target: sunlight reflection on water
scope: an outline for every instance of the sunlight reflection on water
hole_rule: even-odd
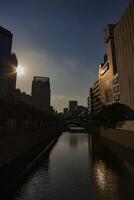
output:
[[[42,164],[29,178],[28,182],[24,184],[20,190],[16,195],[15,200],[83,200],[125,200],[127,196],[127,188],[125,192],[124,188],[130,183],[128,177],[127,180],[118,173],[118,170],[114,170],[108,166],[106,162],[96,159],[94,154],[91,150],[91,138],[86,134],[80,134],[64,133],[59,139],[57,143],[54,147],[49,156],[48,160],[44,160]]]

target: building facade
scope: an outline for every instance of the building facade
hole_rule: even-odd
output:
[[[114,31],[115,45],[116,56],[117,60],[118,76],[119,82],[120,98],[120,102],[127,105],[128,106],[132,109],[134,110],[134,1],[132,0],[131,2],[125,11],[123,15],[116,26]]]
[[[50,87],[50,82],[48,77],[43,77],[35,76],[32,82],[32,97],[33,105],[38,108],[41,109],[48,111],[50,110],[50,92],[51,94]]]
[[[87,98],[87,105],[89,116],[91,113],[91,102],[90,89],[89,91],[89,96]]]
[[[116,83],[118,79],[118,75],[116,58],[115,45],[114,36],[114,32],[116,25],[117,24],[108,24],[104,30],[104,36],[106,48],[106,55],[104,55],[104,61],[103,63],[99,65],[99,73],[100,91],[100,97],[102,104],[104,104],[106,105],[114,103],[120,100],[119,96],[118,83]],[[116,88],[116,89],[113,88],[117,87]]]
[[[78,102],[76,101],[71,101],[73,100],[69,101],[69,111],[72,115],[75,114],[76,114],[78,105]]]
[[[0,97],[4,97],[9,95],[14,89],[15,91],[16,85],[16,77],[17,73],[16,72],[16,68],[18,64],[18,62],[16,56],[16,55],[11,53],[12,45],[12,40],[13,34],[9,31],[6,29],[2,27],[0,27]]]
[[[118,102],[125,104],[134,110],[134,55],[134,0],[132,0],[117,24],[109,24],[104,30],[105,41],[106,47],[106,53],[107,53],[104,57],[104,62],[99,66],[99,70],[100,92],[100,97],[103,104],[110,104]]]
[[[129,4],[124,13],[117,24],[108,24],[104,30],[104,34],[106,49],[106,53],[103,63],[99,65],[99,81],[100,101],[100,105],[107,105],[112,104],[118,102],[127,105],[130,109],[134,110],[134,0],[131,0],[130,4]],[[91,104],[91,113],[93,118],[97,110],[99,110],[94,100],[95,93],[94,89],[98,87],[96,82],[90,90]],[[134,123],[132,120],[124,122],[123,128],[129,130],[134,130]]]
[[[100,111],[101,107],[100,91],[100,84],[99,80],[97,80],[94,85],[90,88],[90,92],[91,104],[91,118],[92,118]]]

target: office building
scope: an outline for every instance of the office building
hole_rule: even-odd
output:
[[[78,102],[76,101],[71,101],[73,100],[69,101],[69,112],[72,114],[76,114],[77,110]]]
[[[118,23],[113,25],[111,24],[107,25],[107,26],[104,31],[106,48],[106,53],[107,53],[104,57],[104,61],[99,67],[99,71],[100,91],[100,97],[103,104],[110,104],[118,102],[125,104],[131,108],[132,109],[134,109],[134,66],[133,68],[134,62],[134,1],[132,0],[125,11],[123,15],[120,19]]]
[[[132,109],[134,110],[134,1],[132,0],[131,2],[125,11],[123,15],[116,26],[114,31],[115,45],[116,56],[118,73],[119,86],[120,94],[120,102],[127,105],[128,106]],[[118,90],[118,89],[119,88],[115,89]]]
[[[47,77],[43,77],[35,76],[32,82],[32,97],[33,105],[39,109],[42,109],[48,111],[50,110],[50,85],[49,78]]]
[[[91,108],[91,118],[92,118],[100,111],[101,107],[100,92],[100,84],[98,79],[90,89],[90,92],[91,106],[90,110]]]
[[[116,83],[118,79],[117,67],[116,58],[115,46],[114,35],[114,30],[116,26],[116,24],[108,24],[104,30],[104,39],[106,47],[106,53],[104,56],[104,61],[99,66],[99,73],[100,91],[100,98],[102,103],[107,105],[119,101],[119,89],[118,92],[118,99],[117,96],[117,89],[115,89],[115,96],[113,88],[115,87],[119,87],[116,85],[119,83]],[[113,86],[113,82],[114,80],[114,84]]]
[[[9,31],[6,29],[2,27],[0,27],[0,97],[4,97],[9,95],[14,89],[15,91],[16,85],[16,68],[18,64],[18,62],[16,56],[16,55],[11,53],[12,45],[12,40],[13,34]]]

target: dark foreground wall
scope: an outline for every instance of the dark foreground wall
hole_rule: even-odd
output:
[[[49,152],[55,143],[62,132],[62,128],[61,126],[57,126],[57,124],[53,123],[54,124],[49,124],[46,128],[42,128],[38,129],[24,131],[10,132],[10,131],[0,134],[0,193],[4,198],[5,199],[12,200],[14,194],[18,189],[25,181],[25,180],[30,172],[31,173],[32,168],[38,163],[40,159],[49,159]]]
[[[25,130],[23,133],[22,131],[18,132],[11,132],[6,133],[6,132],[0,135],[0,168],[5,166],[6,165],[22,156],[33,149],[41,147],[41,149],[45,148],[45,146],[59,135],[61,131],[62,131],[60,127],[58,127],[54,124],[53,124],[49,126],[51,127],[37,129],[35,130]]]
[[[134,132],[118,130],[114,129],[108,129],[100,128],[101,142],[120,160],[121,160],[124,165],[125,166],[132,172],[134,173]]]

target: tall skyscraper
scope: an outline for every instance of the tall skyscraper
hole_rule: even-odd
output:
[[[111,104],[115,102],[115,101],[119,101],[119,98],[117,98],[117,92],[114,96],[113,89],[113,80],[117,78],[118,75],[117,72],[116,56],[115,49],[114,32],[114,30],[116,26],[116,24],[108,24],[104,30],[104,34],[106,49],[106,54],[104,57],[104,61],[99,67],[99,73],[100,91],[100,98],[102,103],[105,104]]]
[[[101,109],[100,93],[100,84],[98,79],[90,89],[90,107],[91,117],[95,116]]]
[[[16,68],[18,64],[18,62],[16,56],[16,55],[11,53],[12,45],[12,40],[13,34],[9,31],[6,29],[2,27],[0,27],[0,97],[7,96],[15,89],[16,85]]]
[[[76,101],[69,101],[69,111],[71,114],[75,114],[77,110],[78,102]]]
[[[33,105],[38,108],[41,109],[48,111],[50,110],[50,84],[49,79],[50,78],[46,77],[35,76],[32,82],[32,95]]]
[[[115,47],[117,62],[118,74],[119,82],[120,98],[120,102],[127,105],[128,106],[132,109],[134,110],[134,0],[131,1],[131,2],[125,11],[123,15],[115,28],[114,33],[115,43]]]

